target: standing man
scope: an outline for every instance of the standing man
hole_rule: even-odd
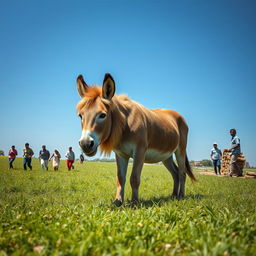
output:
[[[213,148],[211,150],[211,155],[210,155],[213,162],[214,168],[214,170],[216,174],[217,176],[219,172],[219,175],[221,175],[221,163],[222,153],[220,149],[218,149],[216,141],[214,144],[213,142]],[[218,167],[218,171],[217,169]]]
[[[45,145],[43,145],[42,148],[43,149],[39,151],[39,157],[41,166],[44,171],[45,169],[48,170],[48,163],[50,156],[50,152],[47,150]]]
[[[65,156],[67,159],[67,166],[69,171],[70,171],[72,167],[75,160],[75,155],[73,151],[72,152],[72,147],[69,147],[69,148]],[[74,167],[73,168],[74,170]]]
[[[23,165],[25,172],[27,169],[27,165],[30,169],[31,171],[32,169],[32,164],[31,166],[32,157],[34,154],[33,150],[29,147],[29,143],[27,143],[26,142],[25,147],[23,150],[23,155],[24,159],[23,161]]]
[[[241,151],[240,144],[240,140],[238,136],[236,134],[236,130],[234,129],[230,129],[231,141],[231,148],[227,151],[232,153],[229,154],[231,154],[230,167],[230,171],[229,176],[233,177],[232,176],[234,175],[239,176],[243,176],[242,171],[239,166],[237,162],[238,156],[240,155]]]
[[[9,170],[12,169],[13,169],[13,165],[12,165],[14,161],[15,160],[18,153],[17,150],[16,151],[14,144],[9,151],[9,155],[8,153],[9,159]]]

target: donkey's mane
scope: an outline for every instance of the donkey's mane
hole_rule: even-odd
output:
[[[87,87],[86,94],[84,96],[77,105],[77,112],[80,112],[84,107],[92,105],[98,97],[102,97],[102,89],[98,86],[90,86],[92,87]]]

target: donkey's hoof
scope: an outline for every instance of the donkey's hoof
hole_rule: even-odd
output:
[[[171,200],[178,200],[178,195],[176,194],[172,194],[171,196]]]
[[[121,201],[117,199],[113,202],[113,206],[114,204],[117,208],[118,207],[122,206],[122,201]]]
[[[180,201],[185,199],[185,198],[184,194],[179,194],[178,199]]]
[[[131,207],[133,208],[137,208],[140,204],[139,200],[132,200],[131,203]]]

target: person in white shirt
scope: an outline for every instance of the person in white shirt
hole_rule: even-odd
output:
[[[218,149],[216,141],[214,144],[213,142],[213,148],[211,149],[211,153],[210,155],[213,162],[214,168],[214,170],[216,174],[217,176],[219,172],[219,175],[221,175],[221,163],[222,153],[220,149]]]
[[[56,172],[59,168],[60,164],[60,160],[61,156],[58,150],[54,150],[54,152],[50,158],[49,161],[53,158],[53,161],[52,166],[53,164],[53,168]]]

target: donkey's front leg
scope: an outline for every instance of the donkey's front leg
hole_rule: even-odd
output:
[[[117,184],[116,198],[114,202],[115,205],[117,206],[121,206],[124,201],[124,190],[125,186],[127,169],[128,163],[128,159],[121,157],[116,154],[117,171],[116,186]]]
[[[130,183],[132,188],[132,203],[137,204],[139,201],[138,193],[140,184],[140,178],[143,165],[145,156],[145,149],[143,148],[139,148],[141,149],[137,149],[135,155],[134,154],[134,159],[132,171],[130,179]]]

